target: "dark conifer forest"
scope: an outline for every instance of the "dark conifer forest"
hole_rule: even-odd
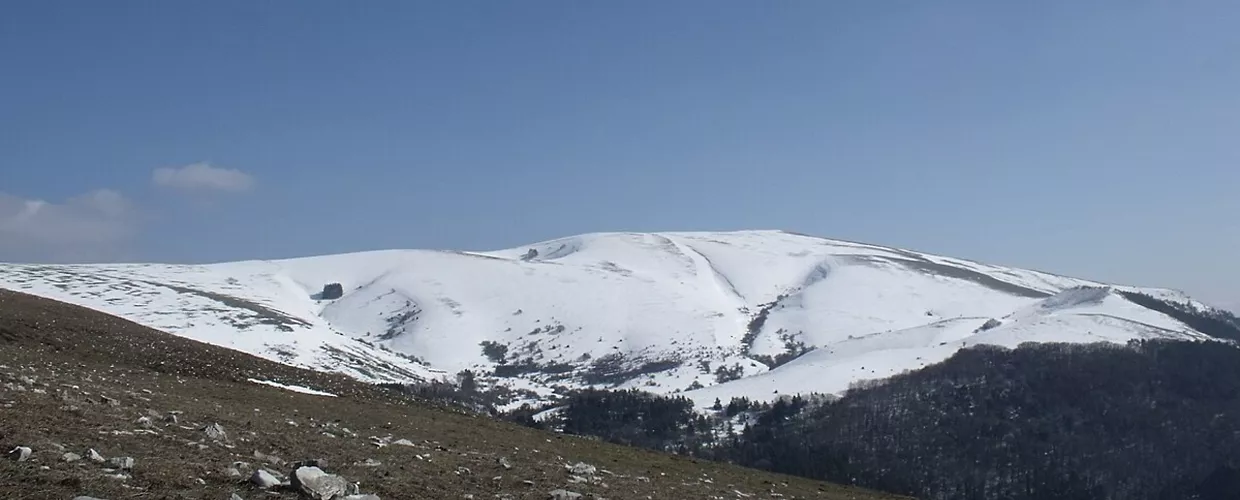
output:
[[[722,404],[710,420],[695,415],[687,399],[655,396],[638,392],[586,391],[568,399],[560,413],[536,423],[525,414],[527,424],[785,473],[857,485],[929,499],[976,500],[1091,499],[1191,499],[1216,500],[1240,498],[1240,348],[1229,342],[1140,341],[1128,344],[1025,344],[1016,349],[980,346],[961,351],[944,362],[883,381],[862,385],[836,401],[812,403],[798,396],[763,405],[739,399]]]
[[[835,402],[772,416],[769,409],[758,422],[716,450],[719,458],[770,470],[861,485],[931,499],[1240,499],[1240,490],[1234,489],[1240,464],[1240,349],[1226,343],[1145,341],[1123,346],[1108,344],[1029,344],[1013,350],[985,346],[964,350],[942,363],[852,392]]]

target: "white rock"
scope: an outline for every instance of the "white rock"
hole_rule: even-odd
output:
[[[86,454],[86,458],[94,462],[101,463],[106,462],[106,459],[94,449],[89,449]]]
[[[326,473],[317,467],[309,466],[304,466],[296,469],[290,477],[290,485],[304,496],[316,500],[331,500],[335,497],[345,496],[348,489],[349,483],[341,477]]]
[[[123,470],[132,470],[135,464],[135,460],[130,457],[114,457],[107,460],[107,465],[110,467]]]
[[[217,423],[213,423],[202,429],[209,439],[222,441],[227,440],[227,435],[223,427]]]
[[[268,471],[262,469],[258,469],[251,475],[250,482],[259,487],[265,489],[269,489],[279,485],[281,481]]]
[[[27,461],[30,457],[32,453],[31,447],[18,446],[8,452],[8,457],[13,460],[20,462]]]
[[[551,500],[573,500],[582,498],[584,496],[582,494],[562,489],[552,490],[549,494]]]
[[[597,467],[581,462],[577,463],[567,468],[572,474],[588,476],[593,475],[597,472]]]
[[[67,452],[62,455],[62,461],[67,462],[75,462],[81,460],[83,456],[71,452]]]

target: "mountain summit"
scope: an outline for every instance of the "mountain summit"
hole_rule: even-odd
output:
[[[939,361],[964,347],[983,343],[1014,347],[1025,342],[1122,342],[1142,338],[1202,338],[1206,336],[1171,316],[1128,300],[1132,293],[1202,309],[1207,307],[1177,291],[1114,285],[868,244],[818,238],[781,231],[594,233],[490,252],[390,250],[279,260],[197,265],[0,265],[0,286],[102,310],[157,329],[301,367],[343,373],[371,382],[403,382],[442,378],[466,369],[517,390],[512,403],[547,398],[558,387],[637,387],[654,392],[683,392],[702,405],[739,395],[762,400],[803,392],[840,393],[857,381],[881,378]]]

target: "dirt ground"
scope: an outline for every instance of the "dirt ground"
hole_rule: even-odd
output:
[[[259,489],[248,480],[259,467],[285,478],[295,461],[318,460],[325,471],[357,483],[360,491],[386,499],[546,499],[557,488],[582,494],[582,499],[891,499],[895,496],[534,430],[421,402],[341,376],[306,371],[152,330],[99,312],[0,289],[0,444],[5,452],[21,445],[34,450],[28,460],[0,459],[0,499],[69,499],[82,494],[104,499],[217,499],[298,498],[293,491]],[[250,378],[303,386],[334,394],[338,397],[310,395],[248,382]],[[92,449],[107,458],[132,457],[135,465],[129,471],[85,458]],[[226,435],[213,437],[203,430],[216,423]],[[579,462],[595,467],[592,473],[568,469]],[[65,452],[83,456],[79,461],[65,461]]]

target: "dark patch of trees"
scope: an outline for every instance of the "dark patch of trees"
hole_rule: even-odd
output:
[[[716,378],[716,382],[720,384],[739,379],[743,376],[744,370],[740,364],[735,364],[730,367],[723,365],[716,368],[715,372]]]
[[[1026,344],[1014,350],[982,345],[961,351],[946,361],[878,383],[866,384],[833,402],[812,406],[796,399],[777,401],[770,409],[758,411],[748,427],[711,451],[713,457],[764,469],[912,495],[924,499],[983,500],[1083,499],[1184,499],[1217,500],[1237,498],[1240,475],[1240,348],[1225,342],[1179,342],[1159,340],[1116,344]],[[736,399],[724,409],[727,416],[743,413],[745,404]]]
[[[574,371],[575,367],[571,364],[555,362],[547,363],[540,363],[529,358],[515,362],[497,365],[492,374],[497,377],[515,377],[526,374],[533,373],[539,373],[551,375],[564,374]]]
[[[614,353],[595,359],[581,377],[586,384],[595,385],[601,385],[606,384],[614,386],[642,375],[656,373],[677,368],[683,363],[679,360],[631,361],[625,358],[622,354]]]
[[[436,380],[427,382],[408,384],[380,384],[380,386],[406,396],[455,408],[471,413],[499,417],[500,413],[496,408],[517,396],[536,397],[533,392],[522,390],[514,390],[501,385],[484,386],[479,381],[476,374],[470,370],[463,370],[456,375],[455,380],[449,381]]]
[[[769,369],[773,369],[783,365],[797,358],[811,350],[802,341],[796,340],[781,329],[777,332],[782,338],[784,342],[785,351],[772,356],[768,355],[749,355],[750,358],[766,365]]]
[[[761,332],[771,310],[783,300],[787,298],[788,294],[780,294],[771,302],[759,305],[759,310],[751,319],[747,326],[747,330],[742,339],[742,344],[746,350],[751,346]]]
[[[689,454],[704,447],[712,438],[710,419],[695,412],[691,401],[683,397],[664,397],[637,390],[603,390],[587,389],[569,394],[557,405],[561,409],[541,422],[535,422],[531,416],[543,410],[526,406],[508,415],[508,419],[535,427],[556,429],[567,434],[593,436],[614,443]]]
[[[508,349],[507,345],[492,341],[481,341],[480,345],[482,349],[482,353],[491,361],[495,363],[501,364],[505,362],[507,357]]]
[[[323,300],[333,300],[341,298],[344,292],[341,283],[329,283],[329,284],[324,285],[319,297]]]
[[[1236,341],[1240,342],[1240,319],[1228,311],[1218,310],[1202,311],[1188,304],[1160,299],[1149,295],[1136,292],[1120,291],[1119,293],[1130,301],[1142,306],[1162,313],[1177,319],[1193,329],[1216,338]]]

